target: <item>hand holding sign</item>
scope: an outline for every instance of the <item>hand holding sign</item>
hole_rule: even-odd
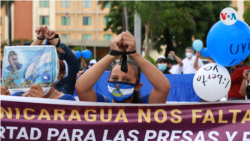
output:
[[[214,63],[210,63],[200,68],[196,73],[193,80],[193,86],[195,91],[199,97],[205,100],[210,101],[215,101],[220,99],[224,97],[228,92],[230,88],[231,84],[231,79],[229,74],[226,68],[218,64]]]

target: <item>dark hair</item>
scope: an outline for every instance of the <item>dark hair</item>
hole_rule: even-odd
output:
[[[59,59],[59,63],[60,67],[59,70],[59,74],[63,74],[67,71],[65,69],[65,65],[63,61]]]
[[[249,56],[242,62],[247,63],[248,63],[248,60]]]
[[[141,71],[141,70],[137,64],[135,64],[137,63],[131,60],[128,60],[127,63],[131,65],[134,70],[135,70],[137,74],[136,73],[137,77],[136,80],[136,84],[139,83],[140,83]],[[138,91],[134,91],[133,96],[134,96],[132,102],[133,103],[142,103],[142,100],[140,96],[140,92]],[[120,62],[118,62],[114,64],[110,72],[111,75],[112,70],[115,65],[120,64]]]

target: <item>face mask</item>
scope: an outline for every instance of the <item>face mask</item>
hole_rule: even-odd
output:
[[[189,59],[190,58],[192,57],[192,53],[188,52],[187,51],[186,55]]]
[[[158,69],[161,71],[165,71],[167,67],[167,65],[165,64],[158,64]]]
[[[125,82],[115,81],[109,81],[108,86],[109,93],[113,100],[117,102],[123,102],[130,98],[131,98],[132,94],[133,96],[135,86],[139,85],[138,84],[134,84]]]
[[[47,95],[51,88],[45,88],[43,89],[44,93],[44,96]]]
[[[246,87],[247,99],[250,99],[250,86],[248,86]]]

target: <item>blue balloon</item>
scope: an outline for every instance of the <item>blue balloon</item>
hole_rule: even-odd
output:
[[[200,40],[198,39],[193,42],[193,46],[194,50],[198,52],[202,50],[203,46],[203,42]]]
[[[208,34],[207,39],[207,45],[208,51],[210,55],[215,62],[219,64],[227,67],[236,65],[245,60],[250,53],[250,30],[248,25],[244,22],[240,20],[238,20],[232,25],[226,25],[220,21],[219,21],[213,25]]]
[[[79,51],[75,51],[75,53],[78,60],[81,56],[81,52]]]
[[[81,53],[82,56],[86,59],[87,59],[91,58],[92,54],[92,52],[90,50],[86,49],[87,50],[83,50]]]
[[[208,51],[207,48],[203,48],[201,51],[201,55],[204,57],[209,58],[210,56]]]

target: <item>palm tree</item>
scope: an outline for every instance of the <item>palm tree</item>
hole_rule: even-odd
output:
[[[11,5],[15,2],[13,1],[1,1],[1,9],[4,5],[6,8],[6,13],[8,17],[8,44],[6,45],[11,46],[12,36],[12,28],[11,30],[12,25],[12,21],[11,18],[12,20],[11,13]]]

